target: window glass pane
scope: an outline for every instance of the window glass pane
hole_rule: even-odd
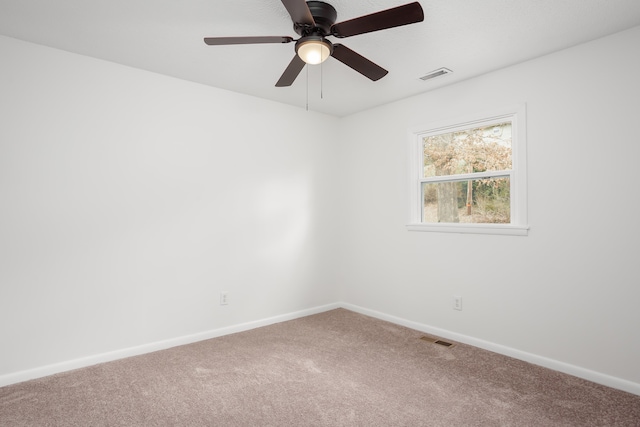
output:
[[[512,126],[510,121],[489,126],[424,137],[423,142],[423,177],[439,176],[512,169],[511,149],[512,145]]]
[[[431,183],[422,183],[423,215],[424,223],[510,223],[510,177],[500,177],[462,181]]]

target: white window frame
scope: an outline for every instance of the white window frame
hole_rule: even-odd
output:
[[[409,130],[409,220],[406,226],[409,231],[513,235],[524,236],[528,235],[527,210],[526,114],[525,103],[513,106],[500,108],[456,119],[435,122],[415,127]],[[432,178],[423,178],[423,139],[428,136],[458,131],[506,122],[510,121],[512,125],[512,169],[498,174],[484,172],[478,173],[455,175],[455,180],[463,180],[476,179],[489,176],[495,177],[507,175],[510,179],[510,198],[511,224],[440,223],[425,223],[422,219],[422,183],[426,180],[431,181],[452,181],[451,176]]]

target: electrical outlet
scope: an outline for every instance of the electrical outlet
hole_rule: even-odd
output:
[[[461,311],[462,309],[462,297],[460,296],[455,296],[454,294],[453,299],[453,309]]]
[[[221,292],[220,295],[220,305],[228,305],[229,303],[229,297],[228,292]]]

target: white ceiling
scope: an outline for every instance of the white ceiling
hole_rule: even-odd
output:
[[[307,101],[310,110],[342,116],[426,91],[626,29],[640,24],[640,0],[420,0],[425,13],[425,22],[342,39],[340,42],[388,70],[389,74],[377,82],[371,81],[332,58],[320,66],[312,66],[303,71],[291,87],[277,89],[274,85],[294,55],[294,43],[226,46],[206,46],[202,39],[208,36],[299,36],[293,31],[291,20],[280,0],[0,0],[0,34],[64,50],[216,87],[269,99],[305,108]],[[412,0],[326,0],[338,10],[338,22],[404,4]],[[455,73],[425,82],[418,78],[440,67],[450,68]]]

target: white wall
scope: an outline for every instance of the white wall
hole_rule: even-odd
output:
[[[0,376],[312,308],[337,301],[336,289],[327,280],[327,263],[321,251],[332,227],[326,206],[332,206],[335,118],[6,38],[0,37],[0,336]],[[231,305],[222,307],[218,304],[220,291],[229,291]]]
[[[348,304],[517,351],[625,381],[640,391],[639,287],[636,245],[640,237],[635,171],[640,151],[635,122],[639,116],[640,28],[635,29],[340,120],[273,103],[0,37],[0,261],[0,377],[52,364],[208,331],[342,301]],[[526,101],[528,114],[529,222],[531,229],[527,237],[406,232],[407,130],[420,124]],[[451,295],[463,295],[463,312],[451,310]],[[230,291],[231,305],[217,306],[219,291]]]
[[[640,142],[636,126],[640,113],[640,54],[640,26],[631,30],[349,117],[341,122],[342,219],[341,232],[343,238],[337,273],[343,288],[342,300],[350,304],[588,370],[634,383],[640,392],[640,309],[638,245],[640,238],[638,183],[637,176]],[[407,131],[416,125],[524,102],[527,106],[528,128],[529,237],[408,232],[404,226],[407,220]],[[455,294],[463,296],[463,311],[452,311],[451,297]]]

